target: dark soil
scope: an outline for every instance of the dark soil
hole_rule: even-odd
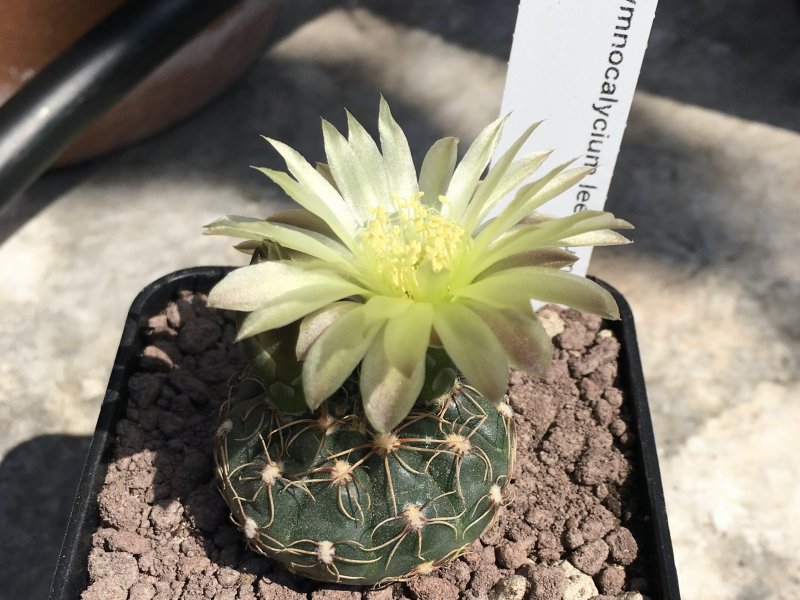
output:
[[[160,600],[183,599],[257,600],[389,600],[528,599],[537,600],[640,599],[647,586],[636,538],[642,528],[631,455],[632,436],[622,393],[615,386],[619,342],[599,319],[547,306],[541,314],[549,329],[556,331],[554,363],[545,381],[536,381],[518,372],[511,373],[510,402],[516,414],[518,461],[510,502],[498,520],[466,554],[432,574],[379,590],[330,586],[293,576],[267,558],[247,551],[216,489],[210,443],[219,408],[242,361],[235,344],[233,318],[207,308],[202,295],[183,292],[159,314],[143,322],[148,341],[137,373],[129,379],[127,414],[118,424],[116,447],[99,500],[100,528],[95,532],[89,562],[90,587],[81,595],[84,600]]]

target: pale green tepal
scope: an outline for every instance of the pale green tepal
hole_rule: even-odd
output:
[[[382,99],[379,118],[380,147],[349,113],[347,138],[324,120],[322,126],[328,164],[313,166],[284,143],[268,140],[284,159],[289,172],[260,169],[302,207],[264,220],[229,216],[207,225],[207,233],[245,238],[238,248],[253,255],[252,264],[232,272],[209,293],[210,305],[242,312],[237,336],[249,361],[237,396],[224,405],[214,444],[221,489],[250,546],[276,559],[296,573],[322,580],[353,584],[377,584],[427,572],[462,553],[494,519],[505,500],[514,461],[513,411],[505,401],[509,366],[541,377],[551,360],[551,341],[531,308],[531,299],[563,304],[612,319],[619,317],[613,297],[599,285],[561,270],[576,259],[565,247],[627,243],[627,239],[612,230],[631,226],[606,212],[584,211],[559,219],[536,212],[539,207],[586,176],[591,171],[562,164],[535,181],[523,185],[551,154],[547,151],[516,157],[536,126],[531,126],[482,178],[499,138],[505,117],[484,128],[457,165],[457,139],[444,137],[430,148],[417,175],[405,136]],[[488,217],[499,202],[510,195],[511,203],[494,218]]]

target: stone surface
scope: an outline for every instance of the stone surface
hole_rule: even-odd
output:
[[[595,540],[595,541],[587,543],[579,547],[571,556],[570,562],[581,571],[586,574],[592,576],[599,572],[609,554],[609,547],[603,540]]]
[[[511,575],[498,582],[490,591],[488,595],[489,600],[522,600],[525,594],[527,587],[527,582],[524,576],[517,575]]]
[[[800,503],[799,437],[800,272],[798,268],[800,117],[798,112],[800,19],[795,3],[736,0],[732,2],[661,0],[648,54],[607,207],[636,225],[634,246],[596,252],[591,271],[620,288],[634,308],[657,439],[679,574],[686,598],[800,598],[800,523],[793,512]],[[0,552],[0,598],[44,598],[127,309],[138,290],[161,274],[190,265],[244,263],[227,240],[199,236],[201,225],[225,213],[259,215],[288,205],[276,188],[247,166],[281,164],[257,135],[263,133],[286,141],[313,158],[321,158],[319,114],[342,126],[344,106],[368,124],[374,121],[379,91],[388,96],[418,158],[433,138],[450,133],[469,140],[498,110],[517,0],[487,3],[415,0],[401,4],[365,0],[353,8],[325,11],[344,2],[286,3],[283,23],[308,23],[268,51],[242,82],[197,116],[152,140],[84,166],[51,173],[0,216],[0,516],[9,541]],[[96,583],[96,594],[107,599],[122,593]]]
[[[562,595],[563,600],[588,600],[599,594],[597,588],[591,577],[577,569],[573,565],[567,561],[561,561],[557,565],[564,573],[566,577],[566,586]]]

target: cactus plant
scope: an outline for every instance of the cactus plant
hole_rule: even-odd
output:
[[[455,138],[442,138],[430,148],[417,175],[406,138],[382,98],[379,113],[380,147],[349,113],[347,138],[323,120],[327,163],[314,167],[284,143],[268,140],[287,163],[288,172],[260,169],[302,207],[264,220],[229,216],[207,225],[207,233],[245,238],[237,248],[252,255],[251,265],[232,272],[210,292],[210,305],[242,312],[237,334],[249,363],[238,393],[225,403],[214,442],[220,488],[249,545],[296,572],[319,580],[371,585],[425,573],[463,552],[490,524],[505,501],[514,463],[513,413],[505,399],[509,366],[540,376],[546,372],[552,352],[549,338],[531,306],[531,299],[561,303],[609,318],[619,317],[613,298],[597,284],[561,270],[576,259],[565,247],[628,242],[615,230],[631,226],[606,212],[583,211],[561,219],[536,212],[540,206],[587,175],[590,170],[562,164],[530,183],[524,183],[548,159],[549,151],[516,157],[537,125],[528,128],[482,177],[500,136],[505,117],[487,125],[457,164]],[[492,218],[493,211],[511,194],[510,204]]]

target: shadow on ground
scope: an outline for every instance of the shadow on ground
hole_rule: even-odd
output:
[[[687,103],[701,106],[742,118],[800,131],[800,4],[795,0],[776,0],[770,3],[759,0],[730,0],[724,3],[713,0],[660,0],[639,84],[639,89]]]
[[[47,596],[75,495],[77,485],[91,441],[89,437],[61,435],[47,435],[34,438],[19,445],[9,452],[0,464],[0,520],[3,530],[3,542],[0,546],[0,600],[41,600]]]

